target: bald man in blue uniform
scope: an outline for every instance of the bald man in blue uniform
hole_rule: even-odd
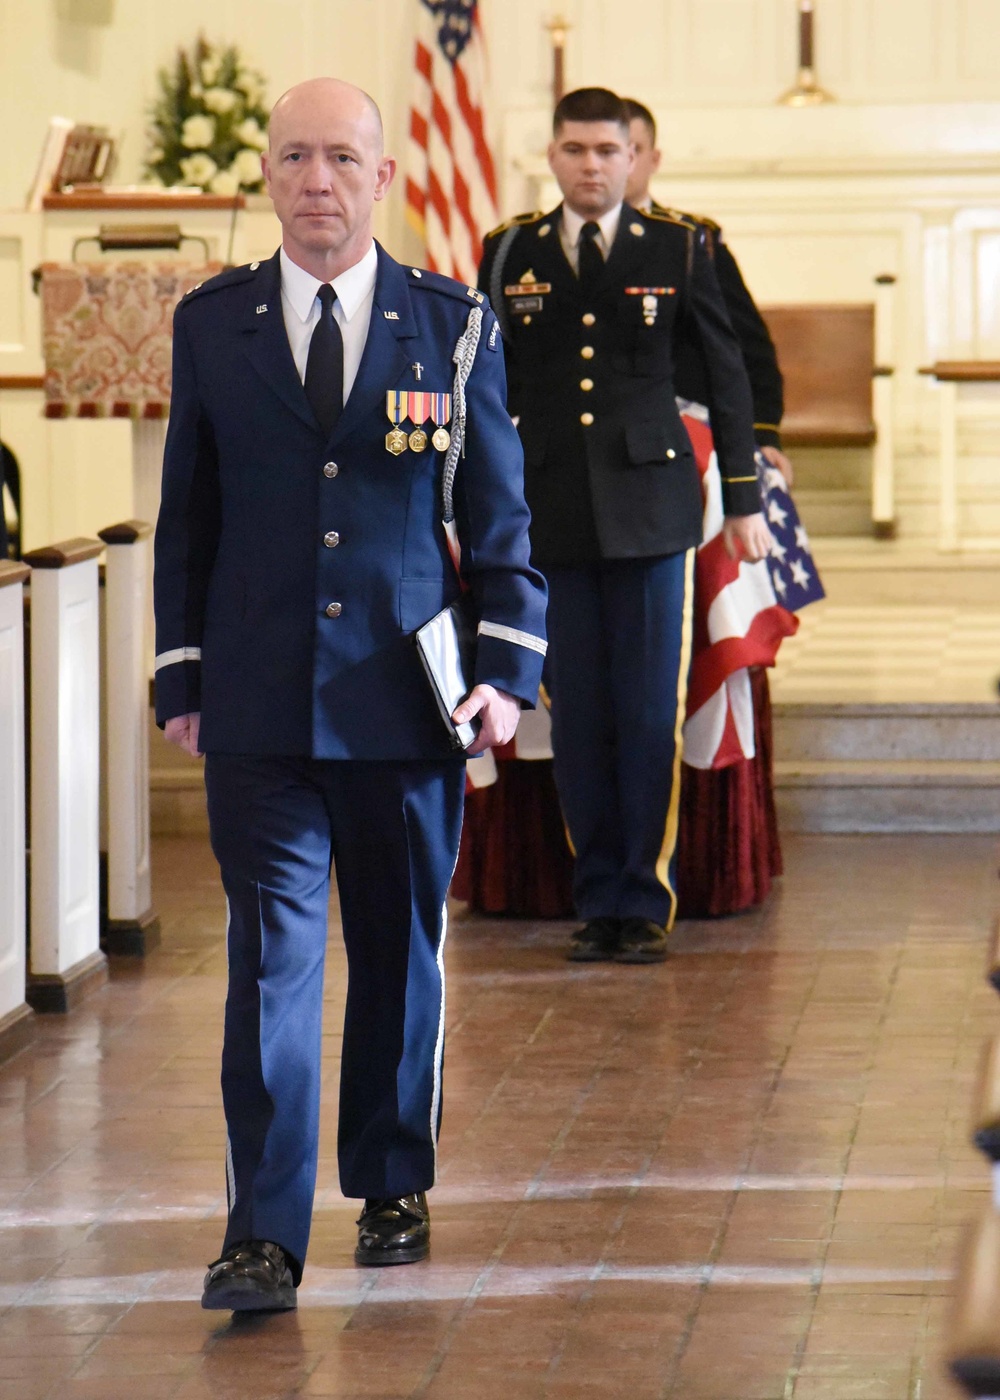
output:
[[[205,756],[210,829],[228,903],[229,980],[221,1081],[227,1125],[228,1224],[222,1252],[205,1277],[202,1306],[243,1311],[294,1308],[308,1241],[317,1162],[323,974],[331,858],[336,871],[349,972],[341,1077],[338,1152],[342,1191],[364,1200],[355,1259],[361,1264],[405,1264],[427,1256],[430,1226],[425,1191],[433,1184],[441,1110],[446,894],[458,854],[466,753],[455,754],[422,671],[412,634],[459,595],[460,584],[441,517],[442,470],[452,435],[463,431],[454,383],[456,346],[466,374],[463,449],[454,485],[462,573],[478,624],[474,687],[454,718],[482,722],[472,754],[512,737],[521,707],[535,702],[544,654],[545,585],[530,563],[520,444],[505,410],[505,374],[496,319],[482,294],[446,278],[398,265],[371,238],[372,207],[387,191],[396,164],[383,155],[380,118],[372,100],[349,84],[319,78],[287,92],[273,112],[264,173],[283,229],[282,247],[271,260],[225,272],[185,297],[175,316],[173,394],[156,542],[157,714],[169,739]]]

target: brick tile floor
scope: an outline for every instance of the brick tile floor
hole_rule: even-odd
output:
[[[367,1274],[352,1267],[356,1203],[343,1201],[336,1182],[335,1115],[345,965],[334,918],[327,992],[325,1103],[314,1233],[298,1313],[255,1320],[201,1312],[197,1302],[205,1262],[217,1255],[224,1219],[223,1144],[217,1075],[225,978],[224,911],[208,846],[198,839],[160,839],[154,858],[164,943],[147,961],[116,961],[109,984],[69,1016],[40,1019],[32,1046],[0,1068],[0,1392],[4,1400],[321,1400],[952,1400],[941,1359],[957,1234],[988,1198],[988,1171],[968,1144],[969,1110],[982,1043],[1000,1028],[1000,1009],[982,974],[997,897],[994,842],[971,838],[799,837],[786,841],[787,877],[765,909],[740,918],[679,926],[663,967],[578,966],[563,960],[570,924],[485,921],[454,912],[449,940],[448,1050],[440,1180],[432,1198],[435,1248],[428,1264]]]

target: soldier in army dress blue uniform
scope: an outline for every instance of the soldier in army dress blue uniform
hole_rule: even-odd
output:
[[[349,972],[341,1072],[338,1154],[343,1193],[364,1199],[355,1258],[360,1265],[409,1263],[429,1252],[427,1189],[433,1184],[441,1109],[446,894],[457,854],[465,776],[422,672],[412,633],[459,595],[460,584],[442,517],[442,470],[456,434],[460,446],[454,494],[461,567],[478,622],[474,689],[454,717],[482,721],[473,752],[512,737],[520,708],[535,702],[544,654],[545,583],[530,563],[520,444],[505,409],[504,365],[496,320],[479,291],[394,261],[371,238],[372,205],[386,193],[396,164],[382,153],[381,121],[372,100],[349,84],[319,78],[287,92],[273,110],[265,175],[284,233],[275,257],[221,274],[184,298],[175,316],[173,390],[156,539],[157,716],[169,739],[205,755],[210,828],[227,898],[229,969],[222,1070],[229,1214],[222,1255],[209,1269],[201,1302],[208,1308],[263,1311],[293,1307],[307,1249],[317,1162],[323,974],[331,857],[335,865]]]
[[[523,216],[494,231],[486,241],[479,284],[496,308],[507,345],[510,410],[524,446],[526,496],[532,515],[532,558],[549,582],[547,683],[551,694],[555,775],[575,858],[574,898],[584,925],[572,937],[571,959],[646,962],[662,960],[677,904],[673,871],[679,800],[680,737],[690,651],[693,550],[701,538],[702,496],[691,446],[675,403],[674,371],[681,341],[693,339],[702,357],[722,477],[727,545],[747,559],[764,558],[771,541],[760,511],[751,396],[745,369],[707,251],[704,231],[686,219],[634,210],[623,202],[631,155],[628,112],[621,99],[604,89],[581,89],[564,97],[556,110],[549,159],[564,201],[550,213]]]

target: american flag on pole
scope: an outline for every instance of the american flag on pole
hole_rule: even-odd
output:
[[[683,405],[682,415],[692,443],[701,480],[704,506],[703,543],[696,554],[695,574],[694,638],[684,731],[684,761],[694,768],[723,768],[755,755],[753,712],[748,667],[774,665],[781,641],[799,628],[794,611],[825,596],[809,549],[809,542],[780,473],[770,467],[762,474],[763,507],[774,541],[770,558],[752,564],[731,559],[724,548],[721,479],[705,410],[696,404]]]
[[[498,221],[496,172],[485,128],[486,56],[477,0],[418,0],[418,23],[415,50],[414,93],[411,107],[406,186],[407,219],[424,242],[426,266],[475,286],[484,236]]]

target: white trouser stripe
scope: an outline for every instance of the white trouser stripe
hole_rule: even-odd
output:
[[[445,982],[444,949],[448,926],[447,902],[442,905],[441,935],[437,955],[437,963],[440,981],[440,1001],[439,1022],[434,1054],[433,1086],[430,1121],[430,1132],[434,1155],[434,1169],[435,1181],[437,1173],[438,1123],[441,1099],[445,1024]]]
[[[477,631],[481,635],[495,637],[530,649],[544,656],[547,651],[547,641],[532,634],[505,625],[481,620]]]
[[[201,661],[201,647],[186,646],[167,651],[156,656],[153,670],[158,671],[167,666],[187,661]]]

